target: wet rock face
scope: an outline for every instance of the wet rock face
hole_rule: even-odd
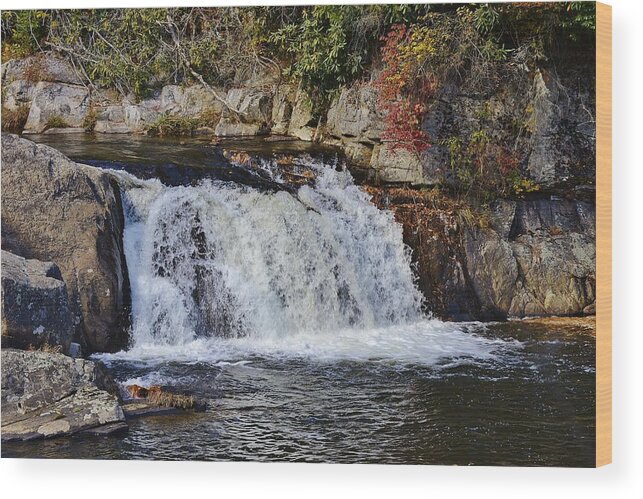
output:
[[[420,289],[425,296],[427,309],[440,318],[458,320],[486,320],[545,315],[577,315],[594,313],[595,293],[595,210],[593,205],[579,201],[545,197],[533,200],[497,201],[489,221],[484,227],[467,225],[457,211],[463,208],[442,205],[419,192],[396,189],[385,191],[371,188],[376,205],[391,209],[403,227],[405,243],[411,247]]]
[[[102,364],[68,357],[62,354],[2,349],[2,440],[27,440],[67,435],[93,428],[124,422],[124,415],[115,391],[115,384]]]
[[[483,229],[468,229],[464,232],[468,271],[474,288],[480,300],[483,312],[491,316],[575,315],[590,309],[595,300],[595,207],[580,201],[559,199],[554,197],[527,201],[498,203],[489,228]]]
[[[62,280],[60,271],[54,263],[35,260],[28,260],[2,250],[2,347],[26,348],[30,346],[37,347],[44,345],[60,345],[66,353],[69,349],[74,332],[66,285]]]
[[[98,169],[74,163],[57,151],[44,145],[37,145],[14,135],[2,134],[2,248],[25,258],[56,262],[67,287],[76,335],[86,352],[119,350],[126,345],[129,320],[129,288],[122,244],[123,216],[119,190],[112,176]]]
[[[373,201],[381,208],[388,208],[393,212],[397,221],[402,225],[404,242],[412,249],[412,258],[418,286],[425,299],[424,305],[427,311],[439,318],[453,320],[474,320],[482,317],[479,301],[466,272],[466,255],[461,243],[461,226],[457,213],[453,210],[441,207],[435,207],[431,201],[416,191],[399,189],[383,190],[369,187],[369,193],[374,195]]]

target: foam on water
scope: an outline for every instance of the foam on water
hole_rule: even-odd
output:
[[[337,330],[330,334],[321,334],[317,331],[297,332],[287,336],[273,336],[265,335],[230,338],[199,337],[178,347],[164,343],[148,343],[138,345],[127,351],[100,355],[104,361],[121,360],[134,360],[153,364],[169,360],[188,363],[199,362],[221,365],[259,356],[295,358],[322,362],[343,361],[376,361],[435,366],[448,359],[457,359],[465,363],[495,360],[505,352],[519,347],[518,343],[490,339],[466,331],[455,325],[435,320],[424,320],[416,323],[378,328]]]
[[[433,364],[444,358],[488,358],[498,351],[498,343],[466,332],[459,326],[427,318],[421,310],[422,296],[415,285],[409,249],[403,244],[401,227],[391,213],[374,207],[366,193],[354,185],[349,173],[308,160],[307,167],[317,171],[315,186],[301,186],[295,196],[287,191],[265,192],[232,183],[205,181],[194,187],[164,187],[157,181],[137,181],[128,175],[122,175],[126,221],[124,243],[132,293],[132,328],[130,349],[109,358],[170,359],[185,361],[236,361],[248,355],[292,356],[319,359],[389,360],[427,364]]]

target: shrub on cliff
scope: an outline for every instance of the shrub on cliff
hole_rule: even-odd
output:
[[[353,5],[339,6],[322,5],[302,8],[294,13],[285,23],[274,23],[268,26],[267,43],[276,50],[286,64],[285,71],[286,75],[300,81],[307,92],[313,105],[313,114],[318,115],[323,113],[339,88],[361,76],[376,54],[379,38],[392,23],[410,22],[431,9],[431,5],[381,5],[361,6]],[[268,11],[266,15],[271,16],[273,11]]]
[[[1,125],[2,131],[20,133],[24,129],[29,113],[29,106],[21,106],[15,109],[2,108],[1,117]]]
[[[548,64],[553,65],[560,54],[557,44],[586,43],[594,31],[594,6],[581,2],[543,4],[464,5],[449,9],[437,9],[426,14],[413,23],[393,25],[382,39],[381,57],[383,68],[376,82],[379,89],[379,107],[385,111],[383,139],[390,150],[401,149],[420,156],[434,140],[427,132],[425,118],[435,105],[439,105],[450,87],[478,98],[495,93],[511,85],[517,94],[527,95],[530,83],[529,70]],[[452,136],[439,140],[449,153],[451,168],[451,185],[459,196],[474,196],[482,200],[501,194],[523,195],[539,188],[521,174],[522,151],[518,147],[518,138],[526,124],[517,123],[510,137],[512,127],[497,121],[488,107],[483,107],[476,112],[473,130],[456,130]]]
[[[405,60],[401,67],[414,58],[416,69],[408,68],[401,72],[407,80],[402,86],[424,87],[430,75],[450,74],[449,67],[458,72],[474,70],[480,65],[466,64],[472,60],[496,59],[520,47],[530,47],[536,56],[567,51],[576,55],[580,46],[591,48],[595,20],[594,5],[586,2],[565,3],[385,5],[331,5],[279,7],[177,8],[14,11],[2,12],[3,60],[43,50],[56,50],[72,61],[91,86],[114,88],[125,95],[132,92],[141,99],[155,86],[196,80],[207,84],[226,87],[270,70],[282,70],[289,77],[301,83],[312,103],[315,116],[322,116],[339,87],[362,77],[366,71],[379,63],[381,44],[389,45],[391,26],[403,26],[409,39],[400,38],[400,43],[411,50],[400,53]],[[397,109],[392,109],[399,123],[421,121],[422,107],[401,103],[410,95],[407,88],[399,88],[405,94]]]

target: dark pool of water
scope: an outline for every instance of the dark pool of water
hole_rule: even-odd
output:
[[[194,184],[205,178],[228,180],[255,186],[257,178],[249,177],[244,169],[237,167],[231,168],[230,160],[224,156],[224,151],[244,153],[256,158],[270,159],[282,155],[294,155],[307,154],[326,163],[341,162],[344,158],[340,150],[333,147],[295,140],[271,141],[263,137],[218,139],[214,144],[210,138],[174,137],[152,137],[140,135],[119,135],[75,133],[71,134],[38,134],[25,136],[30,140],[54,147],[73,160],[99,167],[127,171],[142,179],[158,178],[166,185],[174,186]]]
[[[591,325],[585,320],[563,325],[520,322],[491,325],[482,334],[492,338],[520,340],[520,347],[494,360],[482,362],[445,362],[433,367],[386,362],[316,362],[312,360],[251,357],[239,364],[175,363],[149,364],[117,361],[110,366],[119,380],[156,375],[174,380],[176,387],[208,399],[208,411],[131,420],[129,434],[118,437],[75,437],[25,443],[2,444],[2,457],[86,458],[105,459],[304,461],[303,462],[558,466],[594,466],[595,437],[595,343]]]

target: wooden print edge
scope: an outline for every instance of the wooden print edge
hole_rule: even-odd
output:
[[[596,180],[597,231],[596,237],[596,467],[612,463],[612,286],[612,198],[612,10],[611,6],[596,2]]]

